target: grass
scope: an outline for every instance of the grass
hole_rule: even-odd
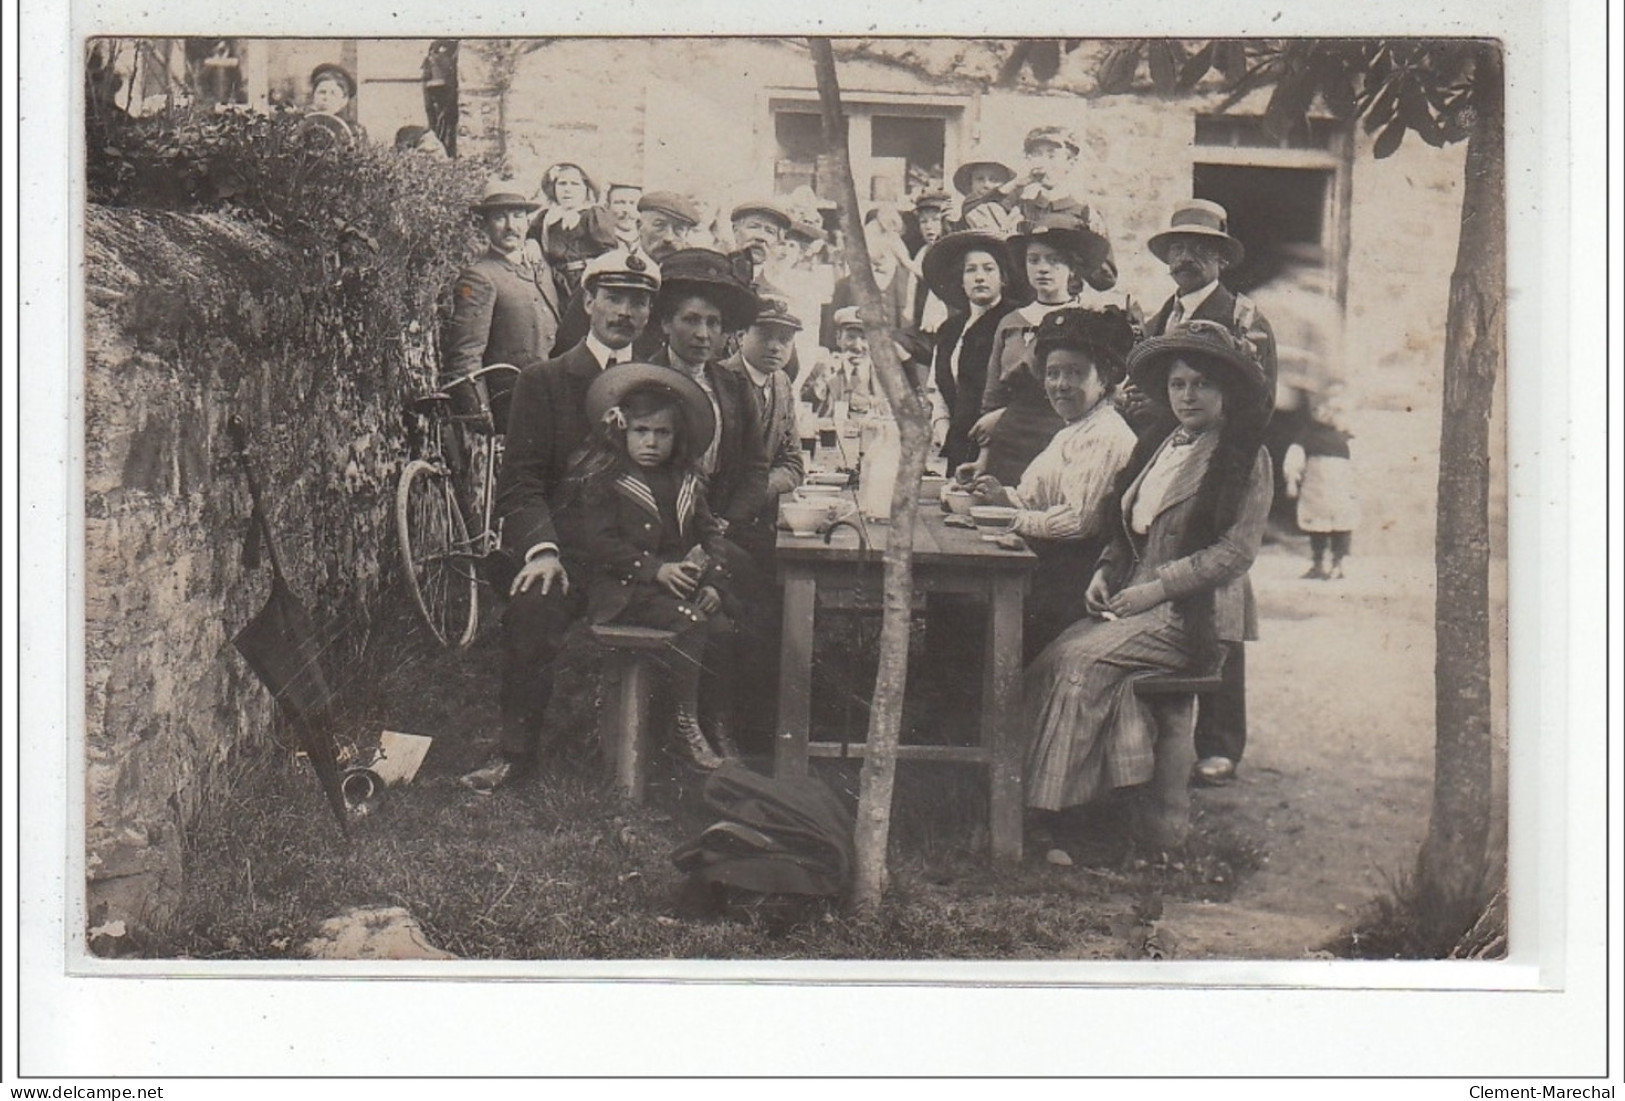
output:
[[[482,760],[496,734],[497,636],[490,632],[464,653],[433,651],[406,618],[380,624],[371,651],[359,657],[345,709],[334,721],[340,743],[372,744],[382,727],[435,735],[434,745],[415,783],[391,790],[374,815],[352,822],[349,838],[342,838],[304,762],[276,747],[239,760],[240,776],[227,796],[209,807],[188,837],[186,894],[176,921],[134,947],[147,956],[216,959],[294,958],[323,920],[354,906],[405,906],[433,943],[461,957],[487,959],[948,959],[1117,958],[1143,956],[1163,898],[1225,900],[1264,857],[1257,840],[1199,818],[1193,844],[1178,858],[1137,851],[1113,806],[1079,817],[1069,841],[1075,867],[1053,868],[1035,853],[1018,869],[996,870],[986,861],[986,782],[973,768],[910,762],[899,768],[886,903],[877,914],[858,916],[829,906],[725,905],[693,893],[668,858],[673,849],[715,819],[701,797],[702,777],[657,753],[645,806],[626,805],[605,784],[592,734],[597,695],[596,656],[588,645],[572,648],[559,669],[553,720],[566,734],[538,778],[483,797],[458,786],[456,777]],[[830,761],[814,771],[853,806],[858,786],[857,762]],[[833,676],[854,679],[849,695],[862,696],[862,671],[832,663]],[[850,708],[866,719],[866,697]]]

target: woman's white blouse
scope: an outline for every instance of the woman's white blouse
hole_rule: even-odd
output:
[[[1063,427],[1023,473],[1019,486],[1009,494],[1019,510],[1015,530],[1023,536],[1057,540],[1080,539],[1097,534],[1103,525],[1106,506],[1119,472],[1127,465],[1136,444],[1136,436],[1109,400],[1103,400],[1084,417]]]
[[[1135,534],[1144,535],[1160,511],[1163,498],[1185,464],[1198,449],[1192,445],[1173,447],[1165,442],[1151,462],[1139,484],[1130,508],[1130,527]]]

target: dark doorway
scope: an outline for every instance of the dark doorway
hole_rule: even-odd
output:
[[[1229,214],[1230,232],[1244,244],[1247,256],[1239,266],[1226,272],[1224,282],[1235,291],[1246,292],[1276,277],[1284,260],[1300,262],[1313,256],[1322,265],[1330,256],[1329,242],[1323,239],[1334,173],[1329,169],[1307,169],[1197,163],[1193,167],[1193,196],[1221,203]]]

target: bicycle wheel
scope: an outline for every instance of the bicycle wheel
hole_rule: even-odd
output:
[[[464,647],[474,639],[478,625],[477,581],[469,551],[467,528],[450,478],[433,464],[416,459],[403,470],[398,487],[396,507],[397,526],[404,570],[420,615],[441,646]]]

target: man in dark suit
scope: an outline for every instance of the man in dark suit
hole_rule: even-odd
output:
[[[1218,322],[1255,347],[1266,381],[1267,400],[1273,405],[1278,368],[1275,338],[1269,323],[1248,297],[1231,292],[1219,280],[1224,271],[1239,264],[1245,254],[1242,243],[1228,233],[1227,211],[1216,202],[1194,199],[1180,204],[1171,215],[1168,229],[1150,237],[1148,247],[1167,267],[1177,289],[1146,325],[1146,336],[1161,336],[1180,325],[1196,320]],[[1247,740],[1245,693],[1245,650],[1241,641],[1224,641],[1225,661],[1222,688],[1202,702],[1196,727],[1196,780],[1206,786],[1221,786],[1233,780]],[[1133,392],[1125,394],[1125,413],[1140,436],[1170,432],[1176,424],[1165,408]],[[1249,604],[1252,598],[1249,584],[1245,594]]]
[[[528,255],[524,246],[530,215],[538,206],[520,194],[514,182],[490,180],[480,201],[471,206],[487,239],[488,251],[461,272],[454,291],[452,313],[443,335],[443,378],[448,385],[483,367],[501,363],[517,365],[543,358],[552,346],[561,316],[553,279],[543,258]],[[449,386],[458,412],[491,414],[491,402],[496,400],[498,417],[504,409],[503,394],[487,394],[485,387]]]
[[[967,230],[948,235],[929,247],[921,259],[925,283],[952,311],[935,336],[932,385],[933,439],[940,447],[950,474],[961,464],[974,461],[979,450],[968,434],[979,415],[994,332],[1002,318],[1021,304],[1011,290],[1021,285],[1011,268],[1008,252],[998,235]]]
[[[644,193],[637,202],[639,248],[630,252],[662,265],[668,256],[685,247],[688,235],[701,219],[698,207],[686,197],[671,191],[656,190]],[[585,338],[589,327],[585,306],[586,297],[584,287],[566,302],[550,355],[559,356]],[[661,345],[661,335],[656,327],[640,335],[634,349],[636,361],[647,361]]]
[[[497,488],[497,509],[503,521],[504,551],[522,563],[509,588],[510,599],[503,621],[502,739],[497,756],[463,778],[464,785],[487,792],[532,769],[547,741],[542,726],[552,691],[552,664],[569,623],[580,613],[580,592],[573,595],[556,524],[560,488],[572,459],[592,430],[585,411],[586,391],[601,371],[612,364],[631,361],[630,344],[647,324],[653,296],[660,286],[660,270],[652,262],[617,249],[590,260],[583,274],[589,334],[560,358],[523,363],[514,391],[504,459]]]

